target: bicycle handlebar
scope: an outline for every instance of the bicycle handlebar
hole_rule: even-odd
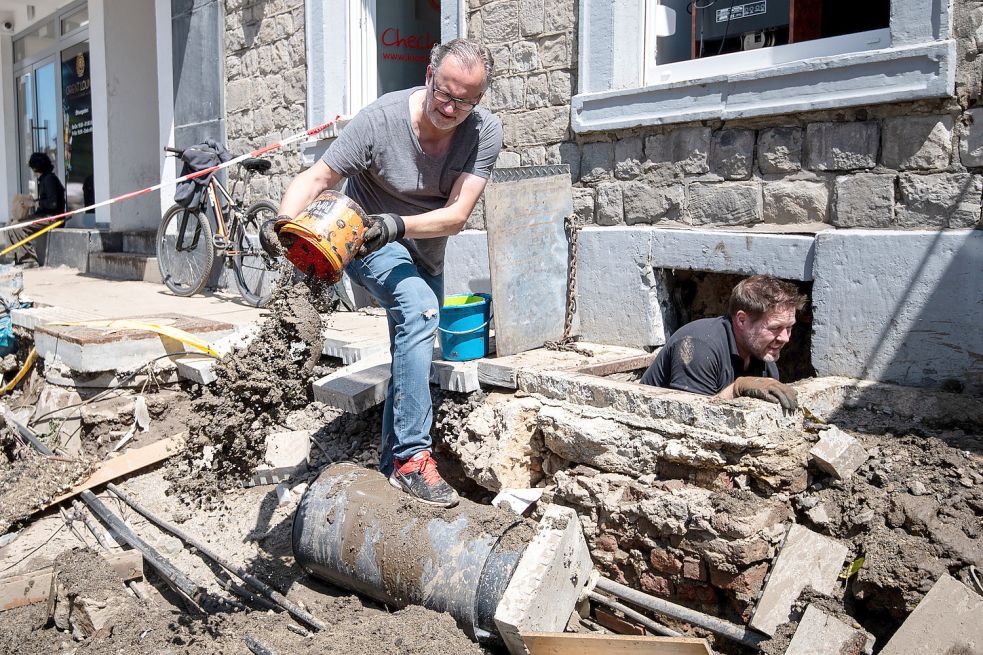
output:
[[[184,151],[180,149],[174,148],[168,146],[164,146],[164,152],[172,154],[180,158],[184,153]]]

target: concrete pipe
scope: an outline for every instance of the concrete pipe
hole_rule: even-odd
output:
[[[293,526],[293,549],[297,563],[312,576],[397,608],[412,604],[451,614],[463,630],[479,642],[500,643],[493,616],[519,559],[535,532],[532,523],[507,511],[462,500],[458,507],[445,509],[428,506],[393,488],[382,474],[350,464],[336,464],[326,468],[308,488],[299,503]]]

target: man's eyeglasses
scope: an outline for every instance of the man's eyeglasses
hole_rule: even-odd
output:
[[[480,100],[480,95],[477,101],[468,100],[455,97],[439,89],[433,81],[431,84],[433,97],[438,102],[444,104],[453,102],[455,108],[467,112],[471,112]]]

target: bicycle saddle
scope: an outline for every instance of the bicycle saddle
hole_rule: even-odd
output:
[[[248,158],[239,163],[242,167],[249,171],[260,173],[264,173],[270,170],[272,164],[269,160],[258,158]]]

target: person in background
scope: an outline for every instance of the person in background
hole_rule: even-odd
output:
[[[34,210],[26,219],[30,220],[57,215],[65,212],[66,202],[65,188],[54,172],[54,167],[47,153],[35,152],[30,156],[28,164],[33,173],[37,176],[37,193]],[[43,222],[16,227],[0,232],[0,249],[5,249],[47,227],[50,223]],[[39,260],[32,240],[16,248],[11,254],[16,264],[31,268],[39,266]]]

